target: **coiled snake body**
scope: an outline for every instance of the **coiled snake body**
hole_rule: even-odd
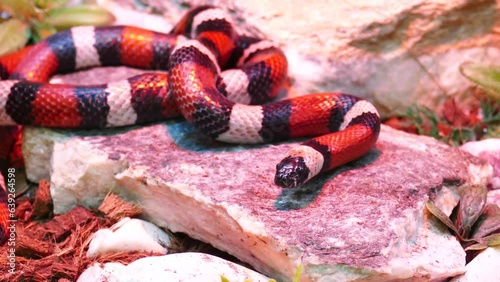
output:
[[[96,27],[78,27],[58,33],[31,47],[0,59],[0,74],[7,80],[0,81],[0,126],[17,125],[30,125],[67,128],[98,128],[124,126],[161,120],[181,114],[204,134],[221,141],[235,143],[263,143],[304,136],[318,136],[290,150],[276,168],[275,183],[282,187],[296,187],[318,174],[358,158],[367,153],[377,140],[380,128],[379,114],[372,104],[354,96],[337,93],[318,93],[258,106],[275,97],[282,88],[287,76],[287,61],[282,51],[273,42],[236,34],[231,20],[224,11],[210,6],[202,6],[190,10],[168,35],[128,26]],[[48,79],[56,73],[65,73],[88,67],[122,65],[140,68],[168,70],[168,74],[149,73],[102,85],[81,86],[49,84]],[[4,241],[7,237],[6,227],[8,216],[4,195],[0,195],[0,240]]]

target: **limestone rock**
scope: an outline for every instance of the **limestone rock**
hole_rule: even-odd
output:
[[[465,255],[459,244],[444,227],[428,217],[424,210],[424,201],[427,196],[438,200],[445,191],[456,191],[461,184],[486,183],[491,174],[490,166],[467,153],[449,147],[429,137],[419,137],[383,127],[377,147],[361,159],[318,178],[308,185],[296,190],[283,190],[273,184],[274,166],[295,143],[254,146],[231,146],[208,140],[185,121],[170,121],[165,123],[142,128],[126,128],[115,132],[83,131],[70,133],[77,136],[60,140],[53,147],[51,173],[51,188],[56,213],[64,212],[76,204],[92,207],[96,207],[108,192],[112,191],[141,204],[148,219],[156,224],[206,242],[235,256],[271,277],[287,281],[292,277],[299,264],[304,265],[304,281],[358,280],[368,278],[383,280],[412,278],[427,279],[442,279],[464,272]],[[51,131],[38,128],[26,128],[25,133],[51,144]],[[27,156],[26,162],[35,162],[51,157]],[[55,131],[56,140],[62,131]]]
[[[488,162],[492,165],[493,171],[493,177],[491,178],[490,185],[492,189],[500,189],[500,139],[496,138],[490,138],[492,139],[480,140],[482,141],[468,142],[459,148]]]
[[[167,249],[165,247],[170,247],[170,239],[168,234],[153,224],[139,219],[133,219],[126,217],[108,229],[101,229],[94,233],[87,252],[87,257],[92,258],[103,254],[124,251],[131,251],[135,250],[155,253],[163,255],[167,253]]]
[[[500,189],[496,189],[498,190],[493,190],[488,192],[487,199],[487,203],[490,204],[495,204],[499,206],[500,208]]]
[[[211,255],[199,253],[180,253],[163,256],[150,257],[139,259],[126,266],[119,263],[106,263],[102,268],[99,264],[95,264],[83,272],[77,281],[80,282],[103,281],[118,282],[151,281],[202,282],[220,282],[222,276],[226,277],[229,281],[246,281],[248,279],[253,282],[268,282],[270,279],[256,272],[236,264]]]
[[[471,262],[467,264],[466,269],[466,273],[455,278],[450,281],[455,282],[474,282],[478,281],[485,282],[495,282],[500,281],[500,271],[498,271],[500,267],[500,247],[489,247],[476,256]]]

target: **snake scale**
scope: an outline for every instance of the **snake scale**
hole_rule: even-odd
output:
[[[168,35],[130,26],[115,26],[101,27],[83,26],[60,32],[32,46],[0,58],[0,126],[26,125],[63,128],[97,128],[116,127],[154,122],[181,115],[196,126],[203,134],[220,141],[234,143],[269,143],[296,137],[315,137],[290,150],[276,167],[275,184],[286,188],[301,185],[321,172],[327,171],[363,156],[374,146],[380,132],[380,120],[378,112],[372,104],[355,96],[339,93],[317,93],[269,103],[283,88],[287,78],[288,63],[283,51],[273,42],[237,33],[231,19],[224,10],[209,6],[199,6],[188,11]],[[71,72],[92,67],[120,65],[146,69],[164,69],[166,73],[148,73],[101,85],[68,85],[47,83],[51,75]],[[0,242],[5,242],[9,235],[7,229],[9,216],[5,191],[0,188]]]

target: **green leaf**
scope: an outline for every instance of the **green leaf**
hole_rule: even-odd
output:
[[[40,23],[35,24],[36,39],[35,37],[34,40],[35,38],[34,42],[37,42],[46,38],[58,32],[57,31],[53,26],[51,26],[44,22]]]
[[[458,211],[456,220],[455,225],[458,230],[458,234],[463,238],[468,238],[473,225],[481,215],[485,209],[487,194],[487,188],[483,185],[473,185],[464,189],[466,189],[460,199]]]
[[[30,32],[28,25],[19,20],[14,18],[0,24],[0,56],[13,52],[25,46],[28,40]]]
[[[436,217],[443,223],[448,227],[453,230],[456,234],[458,234],[458,230],[457,229],[453,223],[448,217],[447,215],[434,205],[434,203],[428,199],[427,198],[426,204],[426,208]]]
[[[46,23],[54,27],[58,30],[62,30],[70,28],[74,26],[87,25],[99,26],[108,25],[112,23],[115,19],[113,15],[105,9],[98,6],[84,5],[75,6],[57,9],[52,11],[48,13],[45,19]]]
[[[482,250],[487,248],[488,246],[481,244],[477,243],[479,244],[474,244],[465,248],[464,250],[467,251],[478,250]]]
[[[34,3],[37,8],[44,10],[50,10],[60,8],[65,6],[69,1],[70,0],[33,0]]]
[[[463,75],[486,90],[491,94],[494,99],[500,99],[500,66],[486,65],[481,64],[477,63],[472,63],[468,62],[462,64],[459,69],[462,74]]]
[[[485,209],[483,213],[479,218],[474,226],[474,230],[472,238],[476,239],[478,238],[482,238],[494,233],[500,233],[500,207],[495,204],[488,204]]]
[[[303,269],[303,266],[301,265],[299,265],[295,273],[294,277],[293,282],[298,282],[300,281],[300,277]]]
[[[496,246],[500,245],[500,234],[494,234],[476,240],[481,244],[483,244],[491,247],[492,246]]]
[[[500,114],[497,109],[500,109],[500,98],[497,102],[491,99],[487,99],[486,101],[481,100],[480,105],[480,107],[483,113],[483,122],[486,123],[495,123],[499,121],[500,121]]]

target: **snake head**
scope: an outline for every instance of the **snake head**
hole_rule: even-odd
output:
[[[276,166],[275,183],[277,185],[284,188],[293,188],[298,186],[304,183],[308,179],[309,173],[309,169],[304,161],[303,157],[297,156],[293,157],[289,156],[285,158]]]

